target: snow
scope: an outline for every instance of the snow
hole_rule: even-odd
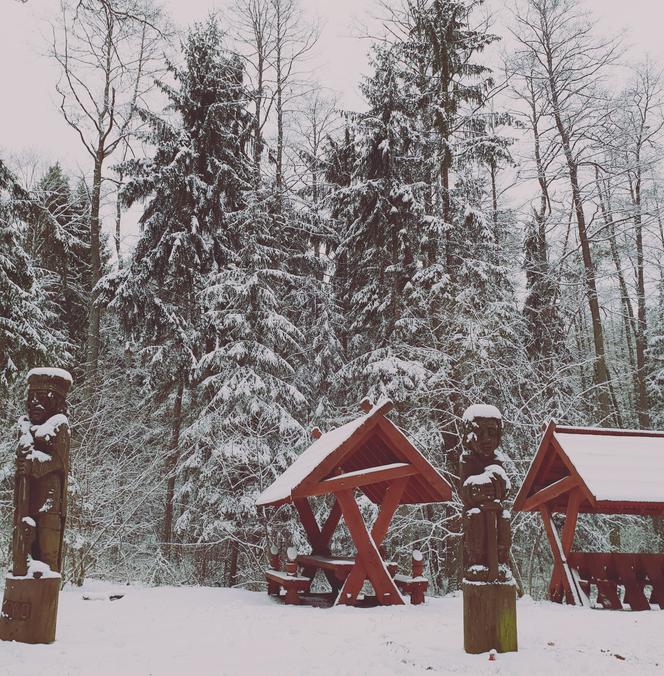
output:
[[[321,564],[334,565],[347,566],[351,566],[355,564],[355,559],[330,556],[318,555],[310,554],[312,555],[305,555],[307,560],[310,560],[318,562]]]
[[[403,676],[431,674],[526,676],[557,676],[562,673],[589,676],[655,676],[664,670],[664,611],[632,613],[588,609],[522,599],[517,602],[519,653],[498,654],[491,663],[488,654],[468,655],[463,650],[462,597],[428,598],[425,605],[363,609],[340,606],[328,609],[281,605],[260,592],[203,587],[147,588],[91,582],[83,588],[68,588],[60,595],[57,640],[50,647],[0,642],[0,675],[101,676],[180,676],[184,674],[216,675],[327,676]],[[88,603],[80,594],[100,591],[126,595],[115,603]]]
[[[36,427],[34,430],[34,435],[36,439],[45,439],[47,442],[52,437],[56,436],[59,428],[63,426],[68,427],[68,418],[63,414],[56,414],[48,419],[48,420],[41,425]]]
[[[73,381],[71,374],[66,370],[59,368],[52,368],[42,367],[40,368],[35,368],[30,370],[27,375],[27,379],[29,379],[33,376],[45,376],[63,379],[71,385]]]
[[[496,477],[500,478],[504,482],[506,490],[511,490],[511,483],[503,467],[496,464],[491,464],[486,467],[482,473],[470,476],[464,481],[464,486],[478,486],[491,484]]]
[[[556,429],[554,436],[579,473],[590,491],[597,500],[625,501],[630,502],[664,502],[664,437],[649,437],[621,436],[610,434],[590,434],[568,433]]]
[[[292,490],[302,482],[311,472],[343,443],[349,439],[355,431],[383,405],[386,401],[380,401],[368,413],[340,427],[325,433],[319,438],[296,459],[294,463],[267,488],[259,495],[256,501],[256,506],[267,505],[288,498]]]
[[[486,418],[502,420],[502,415],[499,409],[493,405],[477,404],[473,404],[466,409],[462,417],[464,422],[470,422],[477,418]]]
[[[334,480],[351,478],[357,476],[369,476],[374,473],[378,473],[387,470],[409,467],[409,463],[399,462],[382,465],[378,465],[370,468],[364,468],[345,473],[332,477],[328,480],[332,481]]]
[[[58,572],[51,570],[50,566],[42,561],[33,559],[29,555],[28,560],[28,565],[27,574],[24,576],[15,576],[11,573],[7,574],[7,579],[25,579],[40,578],[44,579],[49,578],[61,578],[60,574]],[[0,660],[0,668],[2,664]],[[0,670],[0,676],[2,673]]]

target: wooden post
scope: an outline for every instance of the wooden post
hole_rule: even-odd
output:
[[[399,504],[409,479],[407,476],[391,483],[386,492],[377,517],[372,527],[371,538],[376,545],[380,546],[387,532],[392,518]],[[356,565],[348,576],[338,597],[336,603],[352,605],[360,592],[367,575],[364,567]]]
[[[412,561],[411,578],[412,576],[410,599],[412,605],[419,605],[424,603],[424,596],[425,590],[428,586],[428,581],[418,579],[423,578],[424,566],[424,559],[422,553],[418,550],[414,550],[412,553]]]
[[[287,556],[286,571],[288,575],[293,577],[297,576],[297,550],[294,546],[287,549]],[[300,603],[298,591],[296,585],[288,585],[286,588],[286,603],[296,605]]]
[[[498,652],[518,651],[516,616],[516,586],[512,583],[463,582],[464,622],[464,648],[466,652],[474,654],[486,652],[494,649]]]
[[[0,640],[15,641],[26,643],[50,643],[55,640],[58,600],[61,580],[62,548],[66,510],[67,478],[69,467],[70,430],[66,416],[66,396],[72,381],[70,374],[63,370],[51,368],[37,368],[28,373],[27,417],[19,419],[21,434],[16,456],[15,507],[12,561],[12,574],[7,575],[0,617]],[[43,496],[46,491],[50,497],[45,503]]]
[[[280,569],[280,565],[279,548],[273,544],[270,548],[270,567],[272,570],[279,571]]]
[[[464,571],[463,592],[464,648],[466,652],[476,654],[495,650],[499,652],[517,651],[516,588],[509,566],[509,551],[511,544],[510,524],[504,512],[504,501],[509,490],[509,484],[503,466],[503,459],[496,453],[502,437],[502,416],[494,406],[472,405],[463,414],[464,427],[463,436],[464,451],[459,461],[460,493],[464,508]]]
[[[31,577],[19,578],[9,575],[5,579],[5,589],[0,620],[0,636],[2,640],[34,644],[51,643],[55,640],[58,600],[61,580],[60,575],[44,578],[35,578]]]
[[[382,605],[404,605],[404,600],[388,573],[380,554],[376,542],[368,533],[358,506],[351,491],[341,491],[335,494],[341,507],[344,519],[357,550],[357,559],[351,575],[355,569],[361,569],[360,576],[363,580],[368,577],[374,589],[377,601]],[[337,599],[338,604],[354,605],[355,599],[352,593],[347,591],[345,584]]]

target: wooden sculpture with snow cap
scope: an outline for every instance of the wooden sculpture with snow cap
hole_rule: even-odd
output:
[[[510,567],[511,532],[510,515],[504,504],[511,488],[510,482],[503,465],[505,458],[498,448],[502,439],[502,415],[494,405],[472,405],[463,414],[463,452],[460,459],[460,493],[463,506],[464,582],[464,646],[467,653],[481,653],[494,649],[500,652],[517,651],[516,612],[516,590]]]
[[[460,460],[461,497],[464,507],[463,525],[464,535],[464,579],[471,581],[506,581],[512,578],[509,562],[511,542],[510,515],[503,503],[512,487],[503,467],[504,457],[498,449],[502,435],[502,416],[495,406],[475,405],[468,408],[463,416],[465,449]]]
[[[70,435],[66,411],[66,395],[73,380],[67,371],[54,368],[39,368],[28,372],[27,416],[19,418],[19,439],[16,456],[14,532],[12,543],[12,572],[7,576],[0,623],[0,639],[32,643],[49,643],[54,640],[56,623],[66,506]]]

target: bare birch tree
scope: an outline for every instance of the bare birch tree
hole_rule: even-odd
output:
[[[126,145],[133,132],[132,124],[137,106],[152,85],[150,75],[160,57],[161,15],[149,0],[61,0],[57,19],[53,21],[51,55],[58,65],[60,73],[56,87],[61,112],[66,122],[74,131],[92,161],[90,224],[91,287],[98,283],[102,273],[101,246],[101,219],[102,189],[105,178],[103,172],[107,160],[120,147]],[[94,292],[90,300],[87,349],[88,380],[94,380],[100,353],[100,312]]]
[[[549,113],[555,124],[563,151],[568,174],[582,258],[586,291],[591,320],[594,352],[595,356],[594,377],[600,421],[615,420],[615,404],[612,400],[610,375],[607,363],[604,331],[597,287],[597,270],[591,246],[592,238],[586,213],[587,196],[584,192],[584,178],[582,173],[592,151],[592,132],[597,124],[598,102],[601,96],[599,86],[620,53],[617,40],[600,41],[593,35],[590,19],[579,8],[576,0],[526,0],[515,14],[516,28],[513,32],[522,53],[532,55],[537,65],[536,75],[547,91]]]

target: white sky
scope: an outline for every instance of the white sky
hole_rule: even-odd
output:
[[[75,134],[60,117],[53,95],[57,72],[44,54],[48,47],[48,26],[43,19],[57,10],[58,0],[30,0],[25,4],[12,0],[0,0],[0,156],[28,154],[46,164],[58,160],[72,173],[78,174],[89,171],[89,162]],[[305,12],[319,17],[323,25],[317,58],[319,63],[318,78],[321,83],[339,92],[341,105],[347,108],[356,108],[362,105],[357,86],[367,67],[366,53],[370,42],[355,37],[357,22],[376,12],[377,0],[300,0]],[[598,20],[600,30],[607,34],[614,34],[627,29],[628,60],[639,61],[649,52],[654,62],[664,64],[664,49],[661,35],[664,16],[664,2],[658,0],[582,0],[581,4],[589,9]],[[225,6],[225,0],[164,0],[164,4],[177,26],[184,26],[205,17],[209,10]],[[488,0],[496,18],[495,32],[502,33],[512,0]]]

